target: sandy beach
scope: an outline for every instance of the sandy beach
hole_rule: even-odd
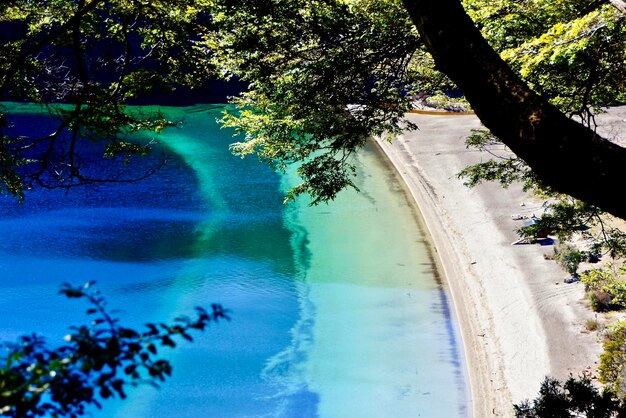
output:
[[[513,417],[513,404],[536,396],[541,383],[546,375],[563,379],[570,374],[578,375],[585,370],[594,372],[601,350],[601,342],[597,334],[585,330],[585,321],[595,317],[585,303],[583,286],[579,283],[567,284],[562,281],[568,275],[553,261],[543,259],[543,254],[553,254],[553,245],[510,245],[519,238],[515,231],[524,220],[513,220],[513,215],[540,216],[542,201],[523,192],[518,185],[503,190],[498,184],[482,184],[470,190],[456,176],[463,167],[488,158],[486,154],[465,148],[464,141],[470,130],[482,126],[474,115],[436,115],[410,114],[408,118],[419,126],[419,130],[403,134],[391,143],[378,140],[379,145],[397,170],[420,209],[435,249],[444,283],[450,293],[461,332],[472,391],[473,417]],[[613,139],[626,132],[626,108],[622,107],[598,118],[599,131]]]

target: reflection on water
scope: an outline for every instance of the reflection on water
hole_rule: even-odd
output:
[[[230,156],[227,145],[233,140],[228,131],[217,129],[214,120],[222,109],[198,108],[166,108],[166,113],[180,121],[180,127],[160,136],[150,164],[165,156],[168,164],[146,181],[72,190],[68,195],[59,190],[32,191],[22,207],[4,196],[0,246],[0,339],[12,339],[29,330],[60,339],[68,325],[86,321],[81,312],[87,307],[55,296],[60,283],[96,280],[114,310],[130,327],[170,318],[217,301],[233,311],[233,321],[210,328],[208,332],[168,355],[174,366],[174,376],[159,391],[147,386],[135,389],[127,402],[107,402],[95,417],[466,417],[469,403],[458,342],[445,295],[438,285],[413,212],[395,179],[371,150],[358,161],[362,194],[346,193],[330,205],[310,209],[303,200],[287,207],[281,204],[284,190],[294,180],[288,175],[282,178],[257,161]],[[23,114],[11,116],[41,127],[48,122],[29,107],[19,106]],[[100,151],[90,144],[86,150],[96,162]],[[109,170],[96,165],[91,170]]]

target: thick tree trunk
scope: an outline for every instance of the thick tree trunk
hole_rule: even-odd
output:
[[[440,70],[449,76],[462,90],[478,116],[486,127],[530,166],[544,184],[552,187],[556,190],[595,205],[626,220],[626,204],[621,203],[621,194],[626,184],[626,149],[618,146],[599,136],[589,129],[567,117],[543,98],[532,92],[488,44],[462,7],[460,0],[404,0],[406,8]]]

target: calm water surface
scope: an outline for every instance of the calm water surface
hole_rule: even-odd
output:
[[[193,311],[193,307],[218,302],[233,310],[233,321],[215,326],[169,354],[175,373],[159,390],[147,386],[133,389],[128,400],[107,402],[95,417],[467,417],[471,408],[459,340],[444,291],[439,286],[413,210],[396,179],[372,149],[358,157],[360,194],[345,191],[333,204],[310,208],[304,199],[286,207],[281,204],[284,190],[295,183],[294,175],[278,175],[253,159],[242,160],[229,154],[228,144],[234,141],[229,131],[219,129],[214,121],[223,109],[220,105],[162,109],[180,124],[158,137],[155,151],[143,164],[156,164],[164,156],[168,162],[159,172],[143,182],[76,189],[67,194],[59,190],[30,192],[23,206],[4,196],[0,221],[0,340],[11,340],[24,333],[34,331],[54,342],[61,339],[69,325],[84,322],[86,305],[58,296],[59,283],[95,280],[117,314],[127,325],[138,326],[148,321],[160,321]],[[30,130],[45,132],[51,122],[27,105],[11,105],[12,119],[28,126]],[[97,162],[97,148],[85,150]],[[93,170],[108,170],[95,164]]]

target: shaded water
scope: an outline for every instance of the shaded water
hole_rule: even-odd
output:
[[[0,255],[0,339],[9,340],[30,330],[49,336],[50,342],[61,337],[68,325],[83,321],[83,305],[55,296],[59,283],[95,280],[124,323],[135,326],[192,311],[193,307],[218,302],[233,310],[233,321],[212,327],[192,344],[185,343],[170,355],[175,375],[158,390],[144,386],[131,391],[129,400],[108,402],[94,415],[107,417],[466,417],[470,411],[461,352],[445,295],[438,283],[413,211],[396,179],[372,149],[358,158],[360,194],[345,191],[333,204],[310,208],[304,200],[284,207],[281,203],[284,190],[295,181],[292,175],[279,176],[253,159],[242,160],[229,154],[230,132],[218,129],[214,120],[221,109],[213,105],[186,108],[165,108],[167,114],[182,123],[159,137],[153,163],[164,154],[168,163],[155,175],[142,182],[72,190],[69,194],[56,190],[31,192],[24,207],[6,198],[2,200]],[[15,108],[13,118],[45,130],[46,121],[30,107]]]

